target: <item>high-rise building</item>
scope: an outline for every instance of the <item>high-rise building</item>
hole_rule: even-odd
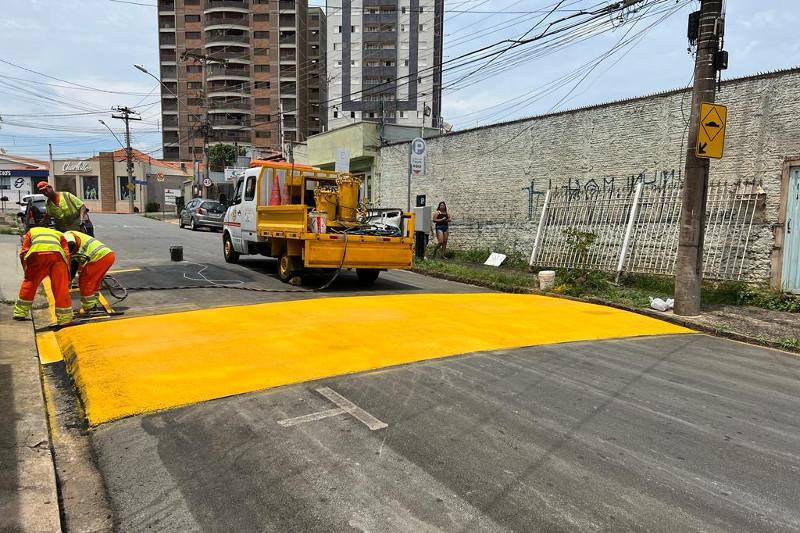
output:
[[[167,160],[202,160],[205,124],[209,124],[208,143],[227,143],[252,148],[256,151],[281,151],[282,141],[303,140],[309,135],[323,131],[326,118],[319,107],[324,101],[325,64],[319,59],[325,56],[325,16],[320,8],[308,8],[307,0],[158,0],[158,17],[163,128],[163,157]]]
[[[328,81],[328,125],[332,129],[361,120],[413,126],[439,127],[441,112],[442,41],[444,0],[328,0],[327,5],[329,30],[327,51]]]

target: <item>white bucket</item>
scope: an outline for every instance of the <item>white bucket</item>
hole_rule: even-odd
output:
[[[311,233],[323,234],[327,232],[327,213],[323,212],[313,211],[308,214],[308,228]]]
[[[545,290],[553,287],[555,280],[555,271],[541,271],[538,273],[539,285],[540,290]]]

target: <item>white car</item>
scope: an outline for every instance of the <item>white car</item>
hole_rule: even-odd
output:
[[[47,197],[43,194],[29,194],[23,196],[17,204],[19,205],[17,216],[21,224],[23,222],[26,213],[28,201],[29,198],[32,198],[34,202],[37,201],[46,201]]]

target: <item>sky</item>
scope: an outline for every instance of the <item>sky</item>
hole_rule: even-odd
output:
[[[686,33],[688,13],[700,8],[698,0],[645,0],[633,9],[593,18],[578,11],[591,11],[612,2],[595,0],[445,0],[442,116],[454,131],[685,87],[691,83],[694,60],[688,48]],[[158,76],[157,14],[154,0],[29,0],[3,3],[3,29],[0,36],[0,147],[8,153],[47,160],[49,143],[55,159],[85,157],[120,148],[124,140],[124,123],[112,117],[112,106],[127,106],[141,113],[141,121],[131,123],[132,146],[155,157],[161,156],[159,90],[158,81],[134,68],[137,62]],[[727,0],[724,47],[729,53],[729,69],[722,74],[725,79],[800,66],[800,41],[795,37],[800,17],[797,0]],[[526,44],[510,44],[523,39],[535,39]]]

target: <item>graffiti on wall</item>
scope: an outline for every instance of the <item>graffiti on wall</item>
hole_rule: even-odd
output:
[[[531,178],[529,187],[523,187],[522,190],[528,192],[528,220],[531,220],[539,205],[539,200],[543,197],[547,190],[563,190],[569,199],[575,200],[596,198],[601,195],[615,193],[632,194],[638,183],[642,183],[645,187],[661,190],[682,185],[682,174],[681,170],[672,169],[649,172],[644,171],[623,177],[607,176],[592,177],[590,174],[581,178],[567,178],[567,183],[554,187],[552,179],[548,179],[547,186],[537,190],[536,180]]]

